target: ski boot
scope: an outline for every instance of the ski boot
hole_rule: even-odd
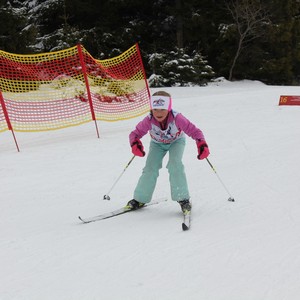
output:
[[[185,214],[190,213],[192,206],[191,208],[191,204],[189,200],[190,199],[187,199],[183,200],[177,202],[180,204],[182,212]]]
[[[135,210],[141,208],[146,204],[144,203],[136,201],[138,200],[133,199],[131,200],[127,203],[126,208],[133,210]]]

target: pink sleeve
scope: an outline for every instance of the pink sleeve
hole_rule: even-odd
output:
[[[205,140],[205,138],[202,131],[198,128],[191,122],[185,117],[180,113],[178,114],[177,115],[175,119],[176,125],[176,126],[183,131],[190,137],[195,140]]]
[[[148,114],[142,121],[138,123],[135,129],[130,133],[129,138],[130,145],[137,139],[141,139],[144,135],[148,133],[148,132],[151,128],[151,122],[150,117]]]

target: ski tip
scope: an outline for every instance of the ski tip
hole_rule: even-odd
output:
[[[189,230],[189,227],[184,223],[182,223],[182,230],[185,231]]]
[[[79,220],[85,224],[90,223],[86,221],[79,216],[78,215]]]

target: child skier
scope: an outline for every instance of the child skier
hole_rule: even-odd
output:
[[[182,114],[172,110],[172,102],[171,95],[164,91],[160,91],[153,94],[150,98],[150,103],[151,109],[150,114],[143,119],[129,135],[129,139],[133,154],[137,156],[144,157],[145,153],[143,145],[140,139],[149,132],[151,137],[149,152],[142,174],[134,191],[134,198],[127,203],[127,207],[134,209],[140,208],[151,200],[155,187],[164,156],[169,152],[169,159],[167,166],[171,190],[171,198],[179,203],[184,214],[191,210],[190,198],[184,166],[182,160],[185,144],[185,133],[196,141],[198,152],[197,158],[201,160],[207,158],[210,153],[202,131],[193,124],[186,118]]]

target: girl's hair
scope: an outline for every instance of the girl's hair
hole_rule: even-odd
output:
[[[155,92],[152,96],[165,96],[170,97],[172,96],[168,93],[164,91],[159,91]]]

